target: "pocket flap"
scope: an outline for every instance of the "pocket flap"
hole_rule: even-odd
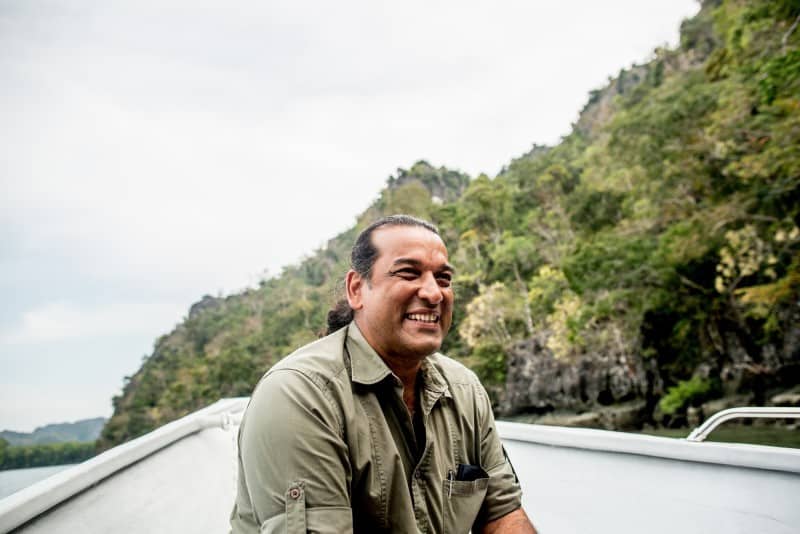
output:
[[[478,493],[485,492],[488,486],[489,479],[487,477],[471,481],[449,480],[445,480],[445,486],[448,496],[468,496]]]

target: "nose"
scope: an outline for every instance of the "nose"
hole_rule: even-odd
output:
[[[441,288],[437,282],[433,273],[427,273],[421,277],[421,284],[418,290],[418,296],[424,301],[432,305],[438,305],[444,298]]]

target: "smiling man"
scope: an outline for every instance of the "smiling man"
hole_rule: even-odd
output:
[[[345,277],[346,301],[329,314],[329,335],[296,351],[269,370],[256,387],[240,428],[238,492],[231,518],[233,532],[428,533],[536,533],[521,506],[521,489],[497,435],[488,397],[473,372],[437,352],[451,324],[454,295],[451,283],[454,271],[437,230],[431,223],[399,214],[376,221],[360,234],[351,253],[351,268]]]

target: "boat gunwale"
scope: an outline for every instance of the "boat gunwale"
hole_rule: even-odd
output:
[[[162,426],[144,435],[110,449],[90,459],[59,472],[0,500],[0,533],[8,532],[21,526],[65,501],[129,466],[186,437],[208,428],[225,428],[231,425],[232,415],[242,412],[249,401],[248,397],[222,399],[204,408]]]
[[[497,429],[502,440],[519,441],[559,447],[645,456],[673,460],[716,464],[737,467],[768,470],[800,474],[800,449],[750,444],[688,441],[683,438],[673,438],[597,429],[563,427],[503,421],[496,421]]]

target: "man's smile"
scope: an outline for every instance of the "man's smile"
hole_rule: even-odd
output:
[[[438,323],[440,317],[438,314],[428,313],[410,313],[405,315],[405,318],[411,320],[426,323]]]

